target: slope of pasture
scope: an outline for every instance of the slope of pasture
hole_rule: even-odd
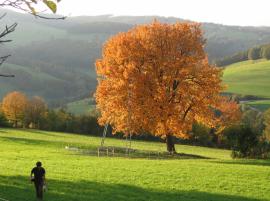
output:
[[[270,100],[259,100],[257,101],[250,101],[246,103],[248,105],[257,109],[261,111],[264,111],[270,108]]]
[[[78,115],[88,115],[95,110],[95,104],[93,103],[93,99],[82,99],[84,100],[75,101],[67,104],[67,111],[73,114]]]
[[[256,61],[246,61],[233,64],[225,68],[223,76],[223,80],[228,86],[227,91],[238,94],[247,95],[252,95],[265,98],[270,98],[270,61],[262,60]]]
[[[224,69],[223,79],[224,83],[228,86],[227,91],[233,93],[243,95],[250,95],[260,97],[264,99],[270,99],[270,61],[264,60],[258,60],[256,61],[246,61],[237,63],[230,65]],[[247,102],[245,104],[249,105],[263,111],[270,108],[270,100],[260,100]]]
[[[30,94],[33,95],[42,95],[42,91],[39,91],[39,88],[36,89],[36,88],[38,84],[43,86],[43,91],[45,91],[46,86],[42,83],[53,83],[60,82],[60,83],[64,82],[64,81],[50,75],[46,73],[29,69],[27,66],[17,65],[16,64],[4,63],[1,67],[1,73],[4,74],[11,74],[15,75],[15,78],[2,78],[0,81],[1,88],[0,89],[0,97],[2,97],[9,92],[16,90],[20,90],[22,91],[25,89],[29,88],[33,89],[33,92],[37,91],[40,93],[38,94]],[[19,85],[16,87],[14,86]]]
[[[24,130],[0,129],[0,198],[9,200],[34,201],[34,189],[28,180],[29,172],[37,160],[41,160],[47,171],[48,191],[45,195],[45,200],[52,201],[101,201],[105,200],[110,201],[172,201],[176,200],[195,201],[270,201],[270,187],[269,183],[270,171],[270,161],[250,160],[230,160],[230,151],[190,146],[177,145],[177,151],[184,153],[207,157],[203,159],[193,157],[182,159],[165,159],[161,160],[144,158],[102,157],[78,154],[77,152],[64,149],[66,145],[95,149],[100,143],[101,138],[34,130]],[[132,144],[133,148],[146,150],[161,151],[165,149],[164,144],[151,142],[134,141]],[[105,144],[113,146],[125,146],[124,140],[107,139]]]

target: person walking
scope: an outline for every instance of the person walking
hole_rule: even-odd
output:
[[[46,171],[45,170],[42,166],[42,163],[38,161],[36,164],[36,167],[33,168],[31,172],[30,177],[31,182],[34,182],[36,193],[36,195],[37,199],[42,200],[43,198],[43,187],[45,184],[45,175]],[[33,176],[34,174],[34,178]]]

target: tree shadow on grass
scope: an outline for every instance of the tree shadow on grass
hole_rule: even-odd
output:
[[[169,191],[160,191],[152,189],[146,189],[135,186],[123,184],[111,184],[88,181],[83,180],[74,182],[49,179],[49,190],[45,194],[45,201],[265,201],[260,199],[248,198],[234,195],[216,194],[207,192],[193,191],[181,191],[181,189]],[[28,182],[28,178],[21,176],[0,176],[0,197],[12,201],[34,201],[35,199],[34,187]]]
[[[257,159],[247,159],[243,160],[239,159],[234,159],[236,160],[222,161],[210,161],[208,162],[221,164],[234,165],[246,165],[263,166],[270,166],[270,161],[269,159],[265,160]]]
[[[61,141],[44,140],[40,139],[31,139],[23,137],[16,137],[0,136],[0,140],[8,142],[17,143],[23,145],[38,146],[38,148],[48,147],[48,146],[57,148],[58,150],[59,148],[64,150],[65,147],[70,144],[75,146],[79,145],[80,148],[85,148],[89,149],[96,150],[96,147],[92,145],[86,144],[88,145],[82,145],[74,143]]]
[[[41,135],[46,136],[59,137],[59,138],[63,137],[63,138],[65,137],[60,135],[63,134],[67,134],[69,133],[59,132],[51,133],[54,131],[50,131],[40,130],[34,129],[18,128],[6,128],[9,129],[11,131],[16,132],[20,131],[21,132],[25,132],[33,134]],[[9,133],[5,130],[2,130],[0,127],[0,133]]]
[[[51,141],[42,140],[32,139],[20,137],[14,137],[0,136],[0,140],[1,138],[4,141],[8,141],[17,143],[25,145],[27,144],[28,145],[44,146],[53,145],[59,145],[64,143]]]
[[[50,132],[50,131],[39,130],[35,129],[18,129],[18,130],[27,132],[28,133],[43,135],[48,136],[57,137],[61,137],[65,138],[64,137],[56,133],[57,134],[52,133],[53,131]],[[65,134],[67,134],[66,132]]]
[[[7,133],[7,131],[3,130],[0,128],[0,133]]]
[[[115,151],[114,156],[110,151],[109,156],[112,157],[123,157],[133,159],[157,159],[168,160],[191,159],[210,159],[210,158],[199,155],[180,153],[172,155],[170,155],[166,152],[159,152],[144,150],[134,150],[130,154],[126,155],[126,149],[125,147],[121,147],[121,149]],[[25,146],[25,145],[36,146],[39,148],[46,147],[51,146],[49,147],[54,147],[58,149],[65,149],[69,143],[64,142],[60,141],[52,141],[37,139],[32,139],[21,137],[16,137],[0,136],[0,139],[3,141],[15,143]],[[71,149],[68,149],[72,155],[96,156],[98,156],[98,152],[97,149],[98,147],[91,145],[85,145],[85,146],[73,144],[72,146],[71,144]],[[106,152],[106,151],[100,154],[101,157],[107,157]]]
[[[131,159],[160,159],[167,160],[188,159],[211,159],[209,158],[204,156],[191,154],[184,153],[180,153],[170,154],[167,152],[163,152],[150,150],[134,149],[128,149],[125,147],[97,147],[90,149],[79,148],[73,147],[68,148],[68,150],[72,151],[72,154],[77,155],[89,156],[110,157],[123,157]]]

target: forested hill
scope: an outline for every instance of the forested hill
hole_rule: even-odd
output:
[[[116,17],[108,15],[100,16],[94,16],[70,17],[65,20],[45,20],[37,19],[32,16],[4,10],[0,10],[1,14],[7,12],[7,16],[0,20],[1,27],[16,22],[19,24],[15,32],[9,35],[8,38],[14,40],[0,47],[0,55],[13,54],[6,63],[0,67],[1,74],[5,72],[15,74],[16,78],[12,79],[0,78],[0,97],[12,90],[19,90],[30,95],[39,95],[44,97],[48,101],[60,104],[89,96],[95,90],[96,80],[94,65],[96,58],[100,57],[102,45],[106,39],[118,32],[126,31],[136,24],[147,23],[156,19],[161,21],[170,23],[182,20],[177,18],[167,18],[155,16],[147,16],[138,17],[124,16]],[[248,27],[226,26],[208,23],[202,23],[207,41],[206,49],[209,55],[211,61],[220,58],[231,55],[237,52],[262,44],[270,43],[270,27]]]

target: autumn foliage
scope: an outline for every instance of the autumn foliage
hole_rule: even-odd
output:
[[[14,123],[15,127],[17,127],[18,122],[22,122],[25,116],[25,112],[27,105],[27,98],[23,93],[16,91],[15,91],[8,94],[3,98],[2,105],[2,110],[8,120]]]
[[[141,132],[146,132],[163,137],[167,137],[167,144],[171,136],[175,136],[181,138],[187,138],[194,122],[199,122],[212,127],[218,126],[220,128],[238,119],[238,105],[219,94],[224,90],[221,78],[222,74],[221,70],[209,64],[204,48],[205,41],[199,23],[185,23],[163,24],[156,21],[148,25],[139,25],[127,32],[118,34],[107,41],[103,48],[103,52],[102,59],[96,61],[96,68],[99,78],[99,82],[96,93],[97,106],[101,112],[101,116],[99,120],[100,124],[104,124],[109,123],[113,128],[114,132],[120,132],[138,134]]]
[[[47,110],[47,106],[45,102],[42,98],[38,96],[33,96],[27,103],[27,105],[25,115],[25,122],[27,125],[31,125],[32,128],[39,128],[40,123],[42,119],[45,115]]]
[[[47,111],[47,107],[45,102],[41,97],[35,96],[30,99],[27,98],[26,95],[20,92],[16,91],[7,94],[3,99],[1,106],[1,110],[5,116],[9,121],[11,123],[16,127],[21,126],[26,127],[39,128],[39,124],[42,119]]]

